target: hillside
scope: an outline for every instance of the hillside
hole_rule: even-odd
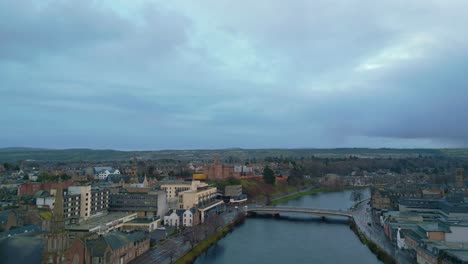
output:
[[[129,160],[135,155],[140,159],[169,159],[192,160],[203,160],[212,159],[215,154],[218,154],[221,159],[260,159],[267,157],[294,157],[298,158],[315,156],[318,157],[339,158],[351,156],[355,156],[363,158],[384,158],[391,157],[395,158],[406,157],[430,156],[461,157],[468,157],[468,149],[389,149],[385,148],[379,149],[357,148],[319,149],[237,149],[201,150],[170,150],[148,151],[129,151],[107,150],[81,149],[66,149],[62,150],[48,149],[8,148],[0,148],[0,162],[9,162],[23,160],[50,161],[80,161]]]

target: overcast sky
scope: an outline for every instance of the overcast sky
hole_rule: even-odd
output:
[[[390,1],[247,0],[95,1],[52,1],[2,0],[0,7],[0,147],[15,146],[58,148],[109,148],[126,150],[215,148],[382,147],[468,147],[468,1]]]

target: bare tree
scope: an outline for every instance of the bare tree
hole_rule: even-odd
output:
[[[196,226],[189,228],[186,229],[183,234],[183,241],[185,242],[189,242],[192,248],[205,237],[204,236],[203,237],[204,231],[202,227],[203,226],[198,225],[199,226]]]
[[[225,224],[224,218],[221,216],[217,214],[213,214],[215,215],[212,215],[213,221],[214,230],[217,231],[221,228],[223,228]]]
[[[350,199],[356,203],[361,201],[363,197],[363,194],[361,190],[353,190],[353,193],[352,191]]]

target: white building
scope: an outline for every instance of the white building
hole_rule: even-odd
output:
[[[180,210],[174,210],[168,215],[164,216],[164,225],[169,226],[174,226],[178,227],[180,224],[180,222],[181,216],[179,215],[183,212]]]
[[[194,225],[194,215],[190,209],[187,209],[183,214],[183,226],[187,226],[189,227]]]
[[[115,174],[119,175],[121,174],[119,170],[118,169],[106,168],[107,169],[102,169],[98,171],[96,171],[95,178],[95,179],[102,180],[108,180],[106,179],[110,176],[108,175]],[[99,168],[98,166],[97,168]]]
[[[46,196],[48,197],[37,197],[36,200],[36,206],[39,208],[48,208],[53,209],[55,201],[55,197],[51,196]]]

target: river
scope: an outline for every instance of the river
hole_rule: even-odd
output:
[[[196,260],[195,264],[203,264],[214,263],[218,264],[259,263],[277,264],[291,263],[380,263],[368,248],[362,244],[344,219],[333,219],[327,218],[324,222],[317,218],[300,215],[289,214],[278,218],[265,218],[259,217],[249,218],[232,232],[222,239]],[[342,191],[340,192],[326,193],[301,197],[281,204],[281,206],[292,206],[337,209],[347,210],[353,203],[350,199],[351,191]],[[369,191],[365,190],[363,195],[369,198]]]

